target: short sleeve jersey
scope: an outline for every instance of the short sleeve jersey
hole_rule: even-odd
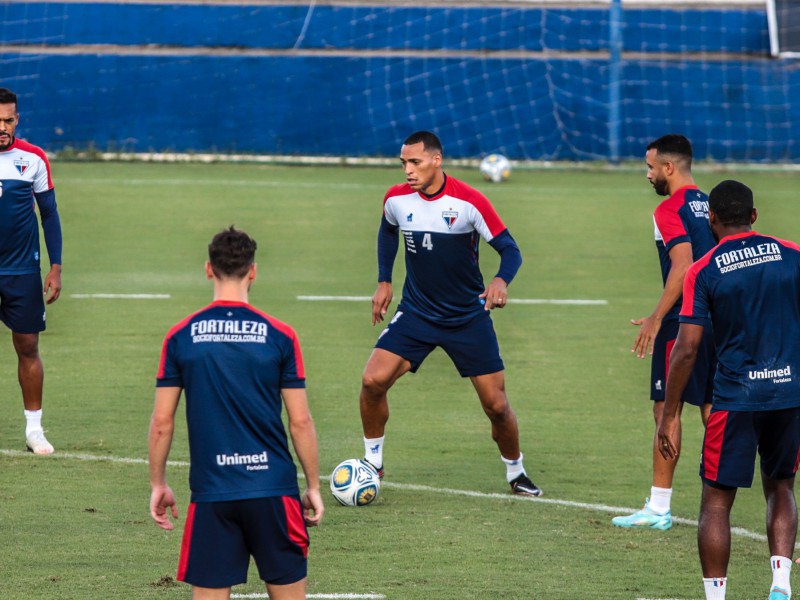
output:
[[[695,186],[684,186],[659,204],[654,213],[655,239],[662,271],[662,278],[665,285],[672,265],[669,253],[674,246],[680,243],[690,243],[692,248],[692,258],[695,262],[716,245],[708,220],[708,197]],[[663,320],[678,319],[681,303],[680,297],[665,316]]]
[[[157,378],[157,387],[182,387],[185,393],[190,455],[190,485],[193,502],[208,502],[290,495],[299,493],[296,468],[289,450],[282,418],[281,388],[305,388],[305,377],[301,351],[296,334],[290,326],[244,303],[217,301],[191,315],[173,327],[164,340]]]
[[[680,319],[682,323],[703,324],[701,316],[710,313],[719,363],[715,378],[713,404],[716,408],[734,411],[776,410],[800,406],[800,248],[797,244],[751,232],[724,238],[721,243],[692,266],[685,279],[683,302]]]
[[[16,138],[7,150],[0,152],[0,275],[17,275],[37,273],[40,271],[40,252],[38,223],[35,211],[35,203],[34,193],[41,193],[53,189],[50,166],[43,149]]]
[[[479,268],[479,241],[481,236],[487,243],[507,229],[488,199],[477,190],[449,175],[442,190],[436,196],[428,197],[415,191],[406,183],[389,189],[384,200],[384,216],[390,225],[399,227],[404,241],[406,274],[402,300],[398,308],[447,326],[457,326],[472,319],[483,310],[483,301],[478,296],[484,291],[483,278]]]

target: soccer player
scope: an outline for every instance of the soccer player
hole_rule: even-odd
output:
[[[5,88],[0,88],[0,320],[12,331],[12,342],[18,358],[18,378],[22,393],[26,423],[26,446],[34,454],[51,454],[55,450],[46,438],[42,427],[43,365],[39,352],[39,333],[45,330],[45,301],[49,305],[58,299],[61,291],[62,233],[49,163],[45,153],[41,148],[16,138],[15,134],[19,119],[16,94]],[[40,240],[34,202],[38,207],[51,267],[42,284],[40,269]]]
[[[251,554],[272,600],[297,600],[305,598],[309,538],[306,527],[320,523],[325,508],[320,494],[316,431],[306,398],[304,365],[298,340],[293,328],[247,304],[249,288],[256,277],[255,253],[257,244],[245,233],[232,227],[217,234],[210,243],[206,274],[215,286],[213,303],[184,319],[168,332],[162,348],[154,407],[149,434],[149,452],[152,518],[164,529],[174,528],[167,510],[177,519],[176,499],[166,481],[166,464],[173,437],[175,415],[181,393],[185,389],[190,458],[190,486],[192,495],[185,526],[177,579],[192,584],[194,600],[229,599],[232,586],[246,581]],[[307,490],[300,498],[296,472],[281,415],[285,404],[292,443],[305,475]]]
[[[727,567],[730,555],[730,514],[738,488],[752,486],[755,453],[760,456],[761,479],[766,502],[767,534],[773,578],[768,600],[787,600],[791,597],[790,571],[797,530],[797,510],[793,488],[800,447],[800,245],[757,233],[751,229],[757,218],[752,191],[740,182],[728,180],[717,185],[710,193],[710,224],[720,244],[691,266],[685,281],[679,335],[671,356],[663,418],[657,437],[663,458],[674,461],[679,453],[679,418],[680,396],[687,384],[710,316],[719,362],[714,384],[713,404],[704,439],[700,470],[703,486],[698,532],[698,546],[707,600],[724,600],[727,587]]]
[[[391,187],[385,195],[378,239],[378,287],[372,299],[372,324],[383,321],[393,297],[392,271],[401,236],[405,245],[406,275],[402,300],[389,324],[379,338],[363,372],[360,405],[366,458],[383,477],[384,432],[389,416],[387,392],[402,374],[416,371],[429,353],[439,345],[450,356],[461,376],[470,378],[491,425],[492,433],[506,467],[507,480],[515,494],[537,496],[543,493],[527,476],[520,450],[517,420],[505,393],[504,368],[489,311],[506,305],[507,288],[521,264],[521,254],[515,241],[489,201],[477,190],[445,174],[442,168],[442,144],[434,133],[419,131],[405,139],[400,156],[407,183]],[[486,288],[478,264],[478,244],[481,237],[500,254],[500,268]]]
[[[715,241],[708,223],[708,197],[695,186],[691,171],[693,149],[688,139],[682,135],[668,134],[648,143],[646,154],[647,177],[657,194],[669,197],[660,203],[654,213],[655,239],[661,265],[664,288],[657,304],[650,316],[630,321],[640,327],[632,349],[640,359],[651,353],[651,395],[656,434],[663,412],[665,386],[670,353],[678,333],[678,316],[684,277],[691,264],[714,246]],[[652,482],[650,496],[646,499],[644,508],[631,515],[613,517],[612,524],[622,527],[666,530],[672,527],[671,506],[672,484],[677,461],[664,461],[654,440],[652,451]],[[704,425],[709,413],[716,361],[710,329],[704,340],[691,382],[683,396],[683,401],[699,407]]]

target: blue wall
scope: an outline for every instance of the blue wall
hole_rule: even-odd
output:
[[[517,159],[590,160],[608,158],[608,107],[607,10],[373,7],[246,6],[37,3],[16,2],[0,5],[0,83],[20,93],[21,135],[50,150],[66,146],[137,151],[197,151],[394,156],[407,133],[422,128],[437,130],[450,157],[473,157],[497,150]],[[626,51],[638,53],[622,65],[620,155],[639,158],[647,141],[673,130],[692,138],[698,157],[720,160],[789,161],[800,159],[800,63],[768,59],[766,16],[762,10],[625,10],[623,36]],[[702,60],[685,52],[728,53],[728,60]],[[46,51],[3,48],[11,45],[46,44]],[[84,44],[115,44],[114,51],[75,46]],[[251,52],[207,56],[210,48]],[[481,49],[507,53],[481,56]],[[145,45],[157,45],[158,52],[146,52]]]

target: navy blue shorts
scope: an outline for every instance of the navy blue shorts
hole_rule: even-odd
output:
[[[456,327],[447,327],[441,326],[410,313],[398,310],[387,327],[381,334],[375,346],[400,356],[411,363],[411,371],[415,373],[426,357],[437,347],[441,347],[451,359],[462,377],[480,376],[504,370],[496,334],[488,311],[484,311],[466,324]]]
[[[800,454],[800,407],[781,410],[744,412],[712,409],[706,429],[701,460],[700,475],[706,483],[714,487],[728,488],[751,487],[756,453],[760,456],[760,468],[770,479],[779,480],[792,478],[797,471]]]
[[[703,337],[692,374],[682,397],[682,401],[698,407],[712,402],[713,396],[713,382],[716,371],[717,360],[713,336],[713,331],[710,326],[705,326]],[[654,341],[651,368],[651,400],[664,402],[670,355],[678,335],[679,320],[671,319],[663,323]]]
[[[288,585],[304,579],[307,574],[307,557],[309,541],[299,498],[285,496],[221,502],[190,503],[184,530],[177,579],[196,586],[211,588],[224,588],[246,582],[250,556],[253,556],[262,580],[273,585]]]
[[[39,273],[19,275],[0,275],[0,319],[12,332],[25,334],[38,333],[45,330],[45,306],[41,276]]]

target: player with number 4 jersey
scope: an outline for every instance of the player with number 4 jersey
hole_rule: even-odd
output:
[[[392,272],[401,236],[405,247],[406,276],[402,299],[391,322],[381,334],[363,373],[360,403],[366,459],[383,475],[384,433],[389,414],[387,392],[397,379],[409,371],[415,372],[432,350],[439,346],[450,356],[461,376],[470,378],[492,427],[492,434],[506,467],[507,479],[514,493],[538,497],[542,492],[528,477],[523,466],[516,418],[505,393],[504,368],[489,311],[506,306],[508,286],[522,262],[518,246],[489,201],[478,191],[457,179],[447,176],[442,169],[442,145],[433,133],[422,131],[411,135],[403,144],[400,157],[407,183],[391,187],[384,198],[384,209],[378,236],[378,287],[372,299],[372,325],[383,320],[393,297]],[[501,256],[499,270],[488,286],[484,286],[478,260],[481,237]]]

